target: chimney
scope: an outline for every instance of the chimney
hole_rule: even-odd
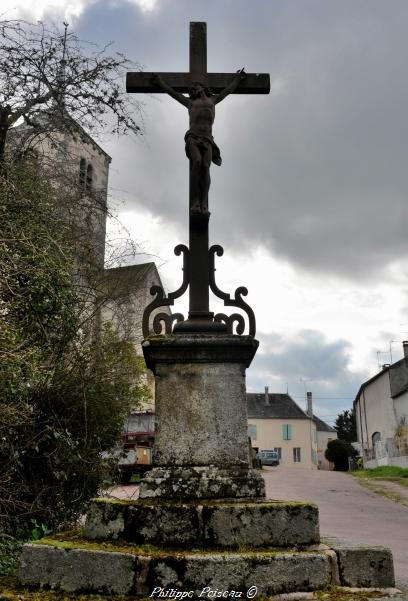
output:
[[[269,398],[269,391],[268,386],[265,386],[265,406],[269,406],[270,405]]]
[[[408,341],[403,341],[403,348],[404,358],[408,359]]]
[[[306,411],[309,417],[312,418],[313,418],[313,409],[312,392],[307,392],[307,409]]]

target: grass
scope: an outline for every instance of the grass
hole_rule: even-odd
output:
[[[360,479],[370,479],[387,481],[396,482],[405,486],[408,486],[408,468],[403,468],[395,466],[382,466],[371,469],[361,470],[351,472],[352,475]]]
[[[396,490],[394,488],[387,486],[387,482],[394,483],[408,488],[408,468],[403,468],[395,466],[381,466],[376,468],[371,469],[354,471],[350,473],[359,480],[360,484],[372,491],[402,505],[408,506],[407,496],[402,493],[402,489]]]

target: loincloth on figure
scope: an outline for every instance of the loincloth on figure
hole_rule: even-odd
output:
[[[213,138],[209,136],[204,136],[195,134],[188,130],[185,135],[185,151],[188,158],[190,159],[189,145],[191,141],[194,141],[197,145],[201,146],[205,149],[211,149],[212,153],[212,162],[220,167],[222,161],[219,148],[215,143]]]

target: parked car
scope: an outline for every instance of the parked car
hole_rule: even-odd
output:
[[[274,466],[278,466],[280,462],[279,459],[279,455],[277,451],[271,450],[260,450],[259,455],[260,460],[262,465]]]

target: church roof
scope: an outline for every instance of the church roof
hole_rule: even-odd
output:
[[[144,289],[148,299],[151,286],[156,285],[162,286],[161,280],[156,266],[154,262],[145,263],[106,269],[104,271],[104,289],[109,298],[117,302],[128,298],[130,294],[137,294]]]
[[[35,122],[39,128],[39,132],[43,127],[45,132],[50,125],[50,131],[54,131],[67,132],[74,140],[78,135],[81,139],[81,141],[88,144],[105,156],[109,163],[111,162],[111,157],[90,134],[82,126],[78,121],[74,120],[66,113],[66,119],[63,121],[68,125],[64,128],[59,128],[58,123],[52,110],[39,110],[32,119],[33,123]],[[37,130],[34,126],[23,122],[9,130],[11,131],[20,132],[23,136]]]
[[[310,419],[308,415],[302,410],[288,394],[272,393],[268,393],[268,404],[266,404],[265,393],[247,393],[247,408],[248,418],[256,418],[265,419],[276,418],[284,419],[288,418],[293,419]]]

